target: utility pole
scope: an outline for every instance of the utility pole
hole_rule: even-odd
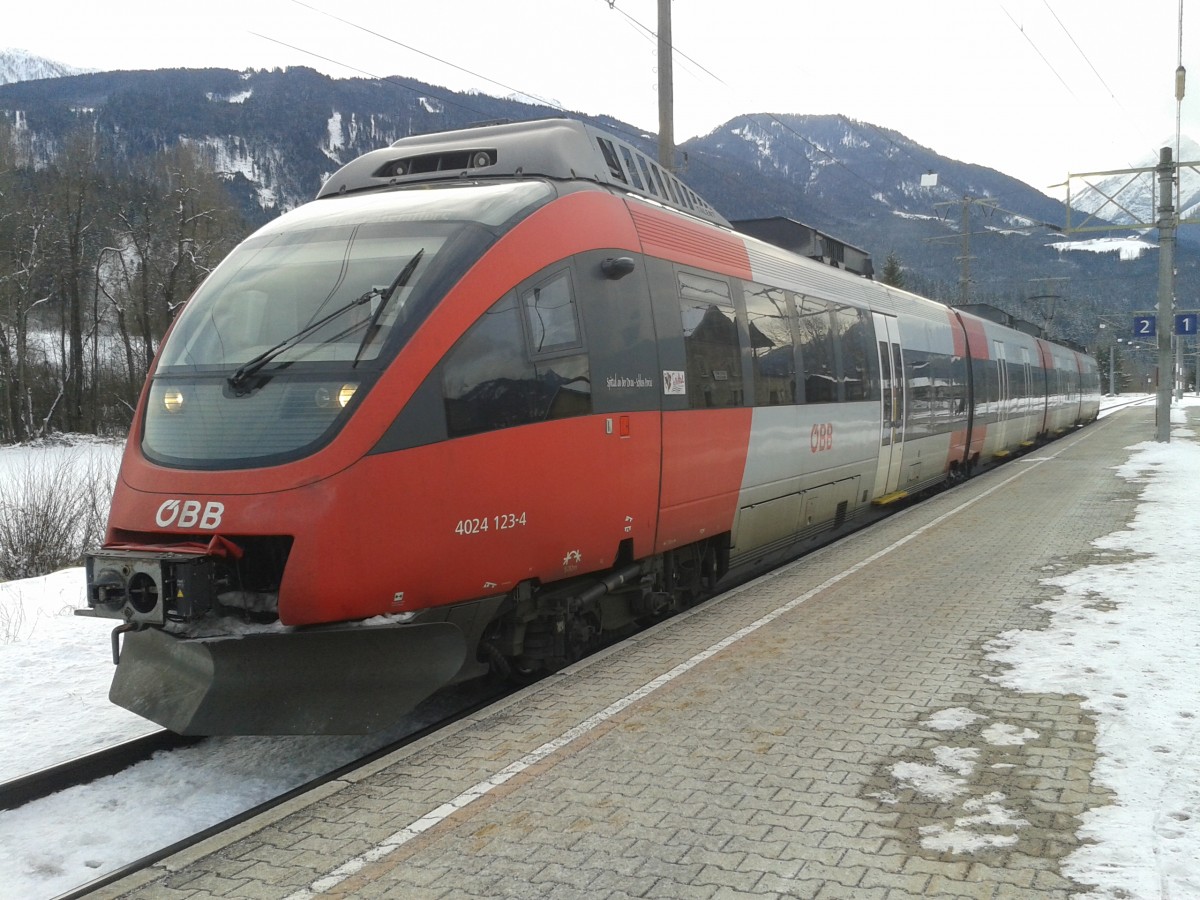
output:
[[[1156,416],[1155,441],[1170,442],[1170,410],[1177,377],[1172,350],[1176,231],[1179,224],[1194,224],[1200,222],[1197,218],[1180,219],[1173,197],[1174,185],[1184,167],[1200,172],[1200,161],[1181,162],[1174,159],[1171,148],[1162,147],[1157,166],[1068,175],[1066,186],[1067,234],[1114,230],[1113,224],[1102,220],[1101,214],[1110,209],[1118,209],[1133,220],[1121,227],[1157,228],[1159,235],[1159,264],[1156,315],[1158,383],[1156,394]],[[1072,184],[1075,179],[1084,179],[1086,188],[1105,198],[1105,203],[1086,215],[1083,221],[1077,224],[1073,222]],[[1145,175],[1152,177],[1156,201],[1155,209],[1141,213],[1119,199],[1122,192],[1144,179]],[[1106,177],[1116,175],[1132,176],[1119,190],[1104,189],[1086,180],[1094,177]]]
[[[1171,328],[1174,286],[1174,258],[1176,219],[1173,195],[1176,168],[1170,147],[1160,148],[1160,160],[1156,169],[1159,192],[1158,202],[1159,256],[1159,275],[1157,299],[1158,375],[1156,411],[1156,442],[1170,442],[1170,411],[1175,378],[1171,348]]]
[[[1024,220],[1028,225],[1018,226],[1022,229],[1042,227],[1047,227],[1060,232],[1060,227],[1032,219],[1027,216],[999,207],[998,201],[964,195],[960,201],[946,201],[933,204],[936,209],[947,208],[947,215],[941,217],[947,220],[949,208],[957,205],[961,205],[961,255],[955,259],[961,263],[958,306],[968,305],[971,300],[971,228],[971,206],[979,206],[984,212],[985,216],[997,212],[1009,217]],[[938,237],[930,240],[938,241],[944,238]]]
[[[959,300],[960,307],[970,304],[970,209],[972,201],[971,197],[964,197],[962,204],[962,239],[961,270]]]
[[[1177,157],[1181,154],[1180,143],[1181,104],[1185,96],[1186,70],[1182,63],[1182,22],[1183,0],[1179,0],[1180,24],[1179,35],[1180,49],[1179,64],[1175,73],[1175,93],[1177,105],[1176,126],[1176,153]],[[1175,335],[1176,357],[1173,372],[1174,399],[1178,401],[1182,398],[1182,392],[1184,377],[1182,348],[1183,344],[1182,335]],[[1182,197],[1181,193],[1182,177],[1175,177],[1175,206],[1178,211],[1182,205]]]
[[[970,252],[971,222],[970,210],[974,203],[990,209],[996,209],[996,202],[964,195],[961,201],[946,201],[934,204],[935,209],[948,208],[961,203],[961,223],[960,230],[961,254],[955,259],[961,263],[958,306],[967,306],[970,302],[971,264],[972,257]]]
[[[657,58],[658,80],[659,136],[659,147],[658,160],[661,167],[669,173],[675,170],[674,160],[675,153],[673,127],[673,53],[671,29],[671,0],[658,0],[658,53]]]

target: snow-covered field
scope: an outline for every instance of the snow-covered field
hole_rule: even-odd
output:
[[[1053,616],[1047,630],[999,635],[988,652],[1010,667],[1003,683],[1012,690],[1078,694],[1097,718],[1098,762],[1093,777],[1113,792],[1113,802],[1086,815],[1080,834],[1091,842],[1065,860],[1063,875],[1097,886],[1089,898],[1200,898],[1200,705],[1195,698],[1200,679],[1200,555],[1195,545],[1200,506],[1200,438],[1177,423],[1171,444],[1141,443],[1116,475],[1141,485],[1142,495],[1132,527],[1099,542],[1118,559],[1047,581],[1065,592],[1047,607]],[[219,740],[217,750],[188,750],[142,764],[131,771],[0,814],[0,899],[51,897],[153,849],[147,841],[165,845],[359,755],[375,743],[359,738],[231,738]],[[0,758],[0,779],[6,779],[154,729],[152,725],[108,703],[111,621],[73,617],[70,610],[84,605],[82,569],[72,569],[43,577],[0,584],[0,718],[5,752]],[[0,479],[9,478],[34,450],[0,448]],[[1183,422],[1183,405],[1200,405],[1196,398],[1187,398],[1173,410],[1173,420]],[[93,453],[117,453],[113,446],[89,445]]]

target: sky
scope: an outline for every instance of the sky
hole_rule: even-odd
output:
[[[675,139],[705,134],[741,113],[839,114],[894,130],[945,156],[1001,170],[1043,191],[1078,174],[1148,165],[1161,146],[1174,145],[1178,107],[1184,133],[1200,134],[1200,81],[1176,104],[1175,71],[1180,59],[1200,77],[1200,4],[1193,0],[921,0],[854,0],[830,6],[762,0],[673,0]],[[7,8],[0,42],[71,65],[102,70],[175,67],[267,68],[306,65],[336,77],[406,76],[455,90],[476,90],[501,96],[519,92],[554,102],[564,110],[613,116],[648,131],[658,131],[656,46],[657,0],[457,0],[453,4],[380,2],[376,0],[206,0],[200,4],[166,5],[148,0],[110,0],[102,4],[47,0]]]
[[[1040,631],[1005,631],[984,647],[989,660],[1004,664],[999,684],[1012,691],[1075,695],[1096,719],[1097,760],[1091,777],[1111,792],[1112,801],[1083,815],[1077,834],[1086,842],[1062,861],[1062,874],[1095,887],[1080,899],[1200,897],[1200,724],[1194,691],[1200,682],[1200,618],[1195,615],[1200,558],[1180,535],[1180,523],[1194,523],[1200,506],[1200,436],[1185,425],[1185,406],[1200,407],[1200,397],[1187,396],[1172,407],[1171,443],[1138,443],[1112,477],[1129,480],[1141,493],[1129,528],[1096,540],[1101,561],[1065,575],[1046,575],[1044,581],[1062,592],[1046,605],[1050,623]],[[225,738],[147,761],[130,770],[0,814],[0,900],[33,900],[66,892],[151,851],[150,834],[166,846],[373,749],[369,738]],[[85,605],[83,571],[72,568],[52,575],[0,584],[0,733],[5,734],[0,781],[151,731],[155,727],[106,700],[112,669],[106,620],[73,617],[70,610]],[[895,788],[918,791],[939,804],[959,803],[961,816],[919,828],[920,841],[928,850],[970,855],[1016,843],[1027,822],[1001,791],[972,799],[967,785],[980,777],[978,739],[995,746],[1017,746],[1040,736],[1002,721],[982,722],[977,739],[961,731],[987,716],[966,706],[935,710],[921,723],[937,735],[933,765],[899,762],[890,769]],[[0,486],[33,466],[56,465],[71,453],[117,454],[119,447],[91,444],[84,448],[0,447]]]

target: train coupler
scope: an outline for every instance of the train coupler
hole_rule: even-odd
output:
[[[114,628],[111,634],[113,666],[119,665],[121,649],[120,640],[120,634],[127,632],[136,630],[140,627],[134,623],[125,623]]]

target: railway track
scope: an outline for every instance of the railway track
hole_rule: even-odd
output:
[[[192,745],[204,739],[193,737],[183,737],[168,731],[161,731],[137,738],[24,775],[0,783],[0,810],[13,809],[66,789],[117,773],[151,757],[156,752]]]
[[[1100,414],[1101,417],[1119,410],[1146,403],[1153,403],[1156,399],[1154,395],[1139,395],[1126,399],[1106,399],[1102,406]]]
[[[202,830],[127,862],[57,896],[56,900],[82,897],[133,874],[320,786],[343,777],[353,771],[482,709],[512,692],[512,688],[491,684],[468,690],[464,684],[462,701],[452,712],[419,727],[375,750],[307,781],[268,800],[245,809]],[[14,809],[66,789],[118,773],[149,758],[155,753],[200,745],[211,739],[179,736],[167,730],[129,741],[0,784],[0,809]]]

